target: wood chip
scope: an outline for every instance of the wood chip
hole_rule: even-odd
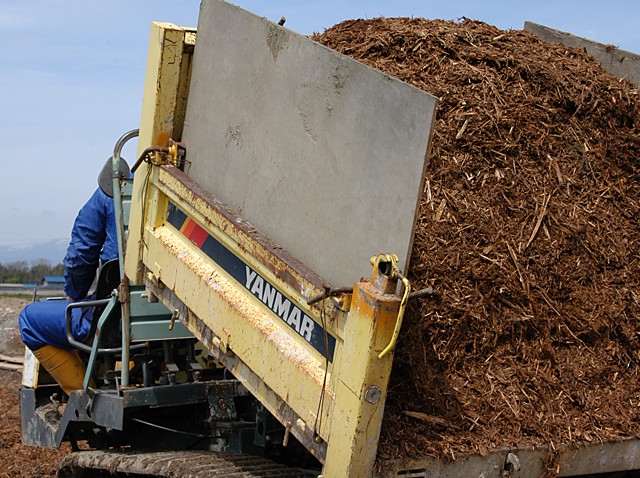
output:
[[[416,18],[381,18],[341,22],[313,39],[439,97],[426,180],[428,187],[420,208],[408,277],[418,288],[433,285],[434,295],[410,304],[396,352],[379,449],[381,456],[403,458],[427,455],[445,458],[467,453],[486,453],[502,446],[553,446],[585,440],[611,440],[640,435],[640,309],[640,114],[637,88],[610,75],[585,51],[540,41],[526,31],[504,30],[473,20],[454,22]],[[468,417],[484,417],[471,423]]]

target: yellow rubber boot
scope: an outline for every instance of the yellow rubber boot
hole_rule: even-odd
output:
[[[46,345],[33,352],[38,360],[61,387],[67,395],[70,395],[71,391],[83,388],[83,384],[85,373],[85,367],[82,361],[75,351],[62,349],[51,345]]]

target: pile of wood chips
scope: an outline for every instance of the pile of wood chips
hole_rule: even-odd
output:
[[[638,93],[628,82],[609,75],[585,52],[556,44],[543,43],[525,31],[503,31],[481,22],[378,18],[342,22],[313,39],[424,90],[440,98],[409,275],[415,289],[433,285],[434,297],[414,301],[398,344],[379,451],[379,458],[431,456],[448,459],[463,453],[486,453],[497,448],[608,441],[640,434],[640,108]]]

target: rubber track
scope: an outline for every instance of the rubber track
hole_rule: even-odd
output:
[[[59,466],[58,477],[70,478],[80,476],[92,476],[86,472],[93,470],[106,472],[114,476],[122,476],[135,475],[180,478],[218,477],[239,478],[266,477],[273,478],[301,478],[309,476],[300,471],[286,467],[263,458],[244,454],[194,451],[145,452],[81,451],[66,456]]]

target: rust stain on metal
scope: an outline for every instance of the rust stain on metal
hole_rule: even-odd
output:
[[[278,278],[291,285],[297,290],[301,289],[300,283],[292,273],[284,267],[278,269],[276,264],[272,264],[274,272]]]
[[[359,309],[363,307],[370,309],[370,312],[364,315],[375,318],[375,321],[371,324],[374,329],[374,343],[383,342],[387,343],[395,328],[400,301],[398,296],[390,294],[382,294],[376,286],[369,282],[364,282],[359,284],[357,293],[353,298]]]
[[[319,385],[321,385],[324,377],[324,371],[318,366],[319,361],[310,353],[308,349],[300,344],[278,323],[262,307],[258,306],[250,293],[232,283],[199,255],[191,251],[169,231],[161,228],[154,233],[157,239],[180,261],[205,284],[223,299],[234,310],[239,314],[256,330],[263,336],[265,341],[272,343],[287,360],[303,372]]]

